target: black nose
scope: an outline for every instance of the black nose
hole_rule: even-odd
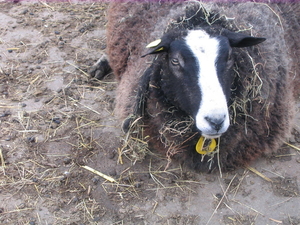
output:
[[[225,120],[225,116],[221,118],[220,117],[216,118],[209,117],[205,117],[205,119],[209,124],[212,128],[213,128],[218,132],[222,127]]]

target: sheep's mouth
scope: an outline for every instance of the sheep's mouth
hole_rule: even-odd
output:
[[[208,134],[202,133],[202,136],[208,139],[215,139],[221,137],[221,136],[223,133]]]

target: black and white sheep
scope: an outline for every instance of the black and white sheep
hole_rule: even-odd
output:
[[[194,2],[178,3],[151,3],[121,2],[111,3],[108,12],[107,39],[107,52],[110,68],[104,59],[91,71],[92,76],[99,78],[109,72],[111,67],[119,82],[116,99],[116,113],[124,121],[125,131],[130,127],[130,116],[139,117],[144,129],[144,135],[148,137],[149,148],[160,150],[197,170],[211,170],[218,166],[228,170],[244,165],[266,152],[277,150],[290,134],[293,123],[294,105],[294,88],[299,69],[295,66],[299,57],[290,56],[299,49],[299,45],[291,36],[297,33],[291,25],[296,26],[300,13],[298,5],[293,6],[252,3],[218,4]],[[201,136],[217,139],[219,148],[216,154],[200,154],[194,149]],[[293,8],[293,14],[286,20],[275,12],[286,13]],[[178,130],[182,135],[177,135],[173,130]],[[148,49],[144,48],[150,43]]]

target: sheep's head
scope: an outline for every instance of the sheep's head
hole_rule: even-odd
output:
[[[246,47],[258,44],[264,41],[264,38],[258,38],[238,33],[231,32],[227,30],[222,30],[221,35],[209,35],[205,30],[191,30],[187,31],[179,31],[166,34],[160,39],[148,45],[149,51],[146,55],[160,53],[166,54],[158,60],[163,59],[161,63],[162,67],[161,77],[162,81],[162,90],[170,102],[193,117],[195,121],[196,126],[203,135],[208,138],[215,138],[221,136],[228,129],[230,122],[228,108],[228,103],[233,76],[232,70],[233,62],[231,58],[232,47]]]

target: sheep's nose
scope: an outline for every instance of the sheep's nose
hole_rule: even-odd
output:
[[[222,127],[224,123],[225,119],[225,116],[220,116],[222,117],[205,117],[205,120],[208,122],[210,126],[218,132]]]

